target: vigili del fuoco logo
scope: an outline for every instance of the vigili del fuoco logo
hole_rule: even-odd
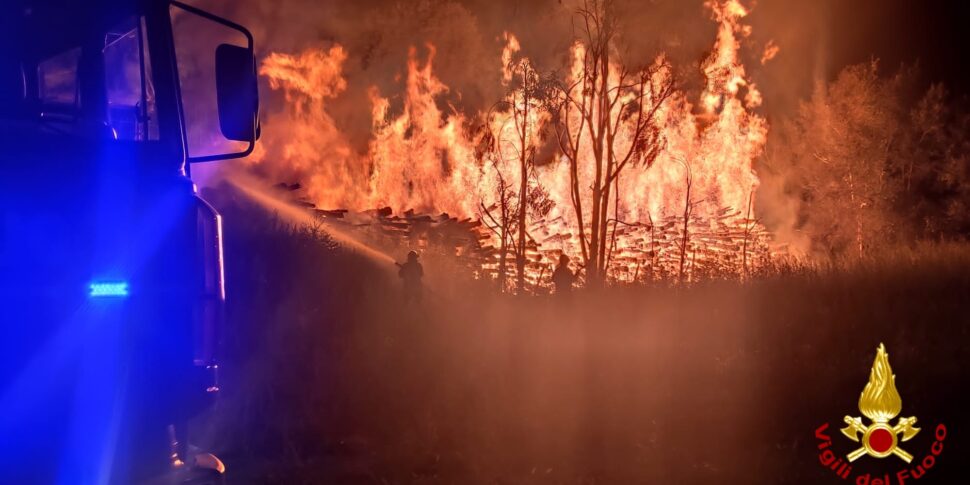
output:
[[[848,480],[852,477],[853,464],[864,457],[879,459],[898,459],[903,466],[894,466],[894,472],[857,474],[854,481],[858,485],[902,485],[909,479],[919,480],[934,466],[942,453],[947,430],[943,424],[938,424],[934,430],[934,440],[929,450],[918,460],[902,445],[917,435],[922,429],[915,427],[917,416],[899,416],[902,410],[902,401],[895,385],[895,376],[892,372],[885,346],[880,344],[866,385],[859,399],[858,408],[864,418],[847,415],[843,418],[846,425],[841,431],[844,437],[860,445],[843,457],[836,454],[832,449],[833,440],[827,433],[830,425],[826,423],[816,429],[815,434],[820,452],[818,456],[821,465],[831,470],[841,479]]]

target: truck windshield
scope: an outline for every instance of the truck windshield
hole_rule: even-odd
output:
[[[159,135],[155,107],[155,96],[151,73],[151,65],[148,53],[143,19],[131,18],[105,34],[103,54],[107,108],[107,124],[111,127],[113,138],[127,140],[157,140]]]
[[[38,94],[42,104],[52,109],[59,107],[64,111],[76,113],[79,108],[80,100],[78,78],[78,68],[81,52],[81,48],[75,47],[56,54],[40,62],[38,66]]]

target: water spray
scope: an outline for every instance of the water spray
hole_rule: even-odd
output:
[[[270,193],[257,182],[245,175],[237,172],[228,176],[226,180],[255,202],[270,210],[274,211],[280,216],[294,223],[307,225],[322,224],[330,236],[342,246],[380,263],[395,263],[396,261],[392,256],[382,251],[360,241],[353,236],[322,219],[309,213],[304,209],[285,201]]]

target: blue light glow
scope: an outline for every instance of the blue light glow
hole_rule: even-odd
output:
[[[90,291],[89,296],[94,297],[124,297],[128,296],[128,282],[96,282],[89,285]]]

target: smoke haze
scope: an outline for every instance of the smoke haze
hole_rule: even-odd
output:
[[[368,170],[363,160],[374,137],[373,94],[386,98],[391,117],[402,111],[410,50],[420,64],[433,58],[433,74],[448,90],[434,98],[442,113],[464,115],[469,123],[504,97],[507,88],[502,83],[501,60],[505,31],[518,37],[521,55],[530,59],[541,73],[563,72],[569,64],[569,47],[576,36],[578,0],[542,0],[530,1],[370,0],[355,2],[320,2],[289,0],[279,2],[210,0],[199,2],[202,7],[242,22],[254,32],[260,62],[271,54],[298,55],[314,48],[324,53],[338,45],[344,51],[339,74],[346,83],[336,92],[325,96],[325,121],[319,133],[276,133],[276,138],[297,137],[313,139],[323,164],[332,159],[332,167],[315,168],[327,182],[361,180],[359,171]],[[741,61],[765,101],[753,112],[766,118],[771,127],[792,116],[817,83],[831,81],[842,66],[886,53],[874,33],[894,19],[893,5],[863,3],[857,11],[838,2],[795,2],[784,0],[742,1],[751,12],[744,22],[751,27],[751,35],[741,36]],[[709,55],[718,30],[704,1],[655,0],[647,1],[619,0],[617,4],[620,37],[617,46],[627,66],[643,66],[665,52],[676,72],[678,85],[691,100],[705,87],[700,63]],[[755,208],[759,219],[781,240],[796,246],[806,245],[795,232],[799,200],[787,191],[785,163],[761,156],[754,162],[760,181]],[[269,133],[274,129],[273,116],[286,110],[286,91],[265,85],[261,87],[264,126]],[[301,172],[273,173],[270,181],[304,182]],[[881,66],[890,73],[902,62],[914,61],[899,54]],[[771,129],[766,153],[776,140]],[[358,187],[344,187],[339,190],[354,192]]]
[[[347,91],[328,105],[342,131],[350,135],[356,146],[363,150],[371,131],[367,92],[372,85],[385,94],[399,93],[410,47],[417,47],[425,57],[427,43],[436,46],[435,73],[451,90],[447,100],[464,113],[481,112],[502,97],[501,73],[502,33],[509,32],[519,38],[523,56],[530,58],[540,71],[561,70],[567,65],[578,1],[544,0],[525,2],[472,0],[468,1],[426,0],[405,3],[398,0],[372,0],[356,2],[316,2],[297,0],[270,2],[248,0],[236,2],[213,1],[199,2],[201,6],[245,23],[255,34],[259,59],[273,52],[296,54],[309,47],[329,48],[334,42],[343,46],[349,54],[343,70],[348,84]],[[815,65],[825,61],[820,52],[818,5],[764,0],[756,4],[747,20],[754,29],[743,45],[744,62],[766,96],[765,108],[770,114],[779,100],[786,110],[810,90],[813,73],[825,71]],[[618,4],[621,36],[620,46],[625,62],[635,65],[647,65],[662,51],[679,71],[681,83],[696,89],[702,81],[699,65],[710,51],[717,29],[702,1],[657,0],[641,1],[625,0]],[[265,111],[280,109],[280,93],[264,89]],[[773,39],[781,52],[763,67],[760,62],[764,48]]]

